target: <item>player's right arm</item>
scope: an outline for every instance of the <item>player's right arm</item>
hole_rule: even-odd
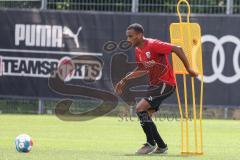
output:
[[[121,94],[124,86],[128,80],[140,77],[145,75],[146,73],[147,72],[138,68],[140,67],[136,67],[133,71],[128,74],[117,83],[115,87],[115,92],[119,94]]]

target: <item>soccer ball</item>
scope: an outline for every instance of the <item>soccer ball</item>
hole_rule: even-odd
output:
[[[25,134],[20,134],[22,135],[17,136],[15,140],[16,151],[17,150],[19,152],[23,152],[25,153],[30,152],[31,149],[33,145],[33,143],[32,139],[29,135]]]

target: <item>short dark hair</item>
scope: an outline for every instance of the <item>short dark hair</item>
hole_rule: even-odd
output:
[[[144,29],[142,25],[137,23],[132,23],[134,24],[129,25],[127,29],[128,30],[132,29],[137,32],[140,33],[144,33]]]

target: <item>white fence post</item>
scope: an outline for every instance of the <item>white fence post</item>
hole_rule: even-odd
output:
[[[227,15],[232,14],[233,14],[233,0],[227,0],[226,8],[227,6],[226,10],[226,14],[229,14]]]
[[[41,0],[41,10],[47,9],[47,0]]]
[[[135,13],[136,12],[138,12],[139,0],[132,0],[132,7],[131,11]]]
[[[39,99],[38,102],[38,114],[43,114],[45,109],[44,100],[43,99]]]

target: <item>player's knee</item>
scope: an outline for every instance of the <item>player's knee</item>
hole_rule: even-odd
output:
[[[141,112],[139,108],[137,107],[136,106],[135,112],[137,113]]]
[[[136,113],[143,112],[144,110],[140,105],[139,107],[137,106],[135,110]]]

